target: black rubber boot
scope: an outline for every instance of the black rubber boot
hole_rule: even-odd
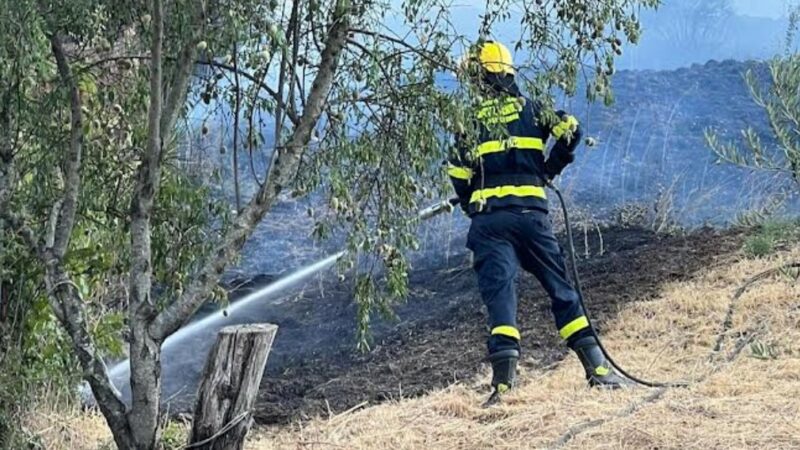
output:
[[[588,336],[579,339],[572,345],[586,372],[586,377],[591,387],[600,387],[610,389],[617,389],[632,386],[633,382],[619,375],[613,367],[608,362],[598,344],[596,336]]]
[[[517,362],[519,358],[519,351],[513,350],[505,350],[489,355],[489,359],[492,365],[493,374],[491,384],[494,390],[489,399],[484,403],[484,407],[486,407],[499,403],[501,395],[505,394],[515,385]]]

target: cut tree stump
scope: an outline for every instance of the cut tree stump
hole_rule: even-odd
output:
[[[226,327],[219,331],[217,339],[210,353],[199,387],[190,439],[187,448],[209,450],[239,450],[243,448],[245,437],[252,423],[252,409],[258,390],[272,343],[278,327],[272,324],[251,324]]]

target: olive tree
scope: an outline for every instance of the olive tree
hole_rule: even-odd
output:
[[[42,2],[20,0],[4,12],[4,26],[19,20],[26,25],[26,45],[37,51],[29,54],[6,46],[3,53],[16,63],[4,66],[1,105],[0,220],[37,260],[48,301],[69,338],[74,354],[120,449],[152,449],[159,443],[161,345],[205,303],[259,222],[286,196],[322,198],[316,212],[318,237],[338,232],[348,237],[346,266],[353,267],[360,336],[365,339],[371,313],[391,311],[391,299],[406,295],[408,265],[404,253],[416,245],[414,213],[422,202],[445,192],[441,168],[452,132],[462,132],[476,98],[463,89],[441,89],[436,80],[457,67],[456,54],[467,52],[473,40],[492,38],[493,30],[512,21],[522,24],[520,38],[510,44],[521,54],[519,72],[532,95],[546,97],[555,88],[574,95],[579,75],[586,78],[589,96],[612,100],[609,80],[624,40],[635,42],[640,38],[639,9],[656,6],[658,0],[495,0],[487,2],[476,35],[465,36],[451,25],[448,0],[367,1],[187,0]],[[221,229],[212,217],[200,217],[200,229],[214,230],[183,241],[178,232],[206,197],[190,195],[169,164],[190,131],[178,127],[194,97],[206,103],[225,102],[246,125],[239,147],[262,152],[268,162],[256,177],[257,188],[248,200],[236,189],[236,215]],[[124,326],[130,356],[132,404],[126,406],[109,380],[86,297],[95,293],[84,281],[89,275],[124,280],[121,303],[127,308]],[[262,143],[252,118],[255,112],[271,115],[275,141]],[[114,232],[115,240],[87,246],[85,222]],[[85,264],[110,247],[118,264]],[[26,191],[46,187],[35,205],[20,201]],[[172,272],[175,254],[189,255],[192,262]],[[196,66],[208,67],[212,76],[191,81]],[[175,203],[175,190],[187,193],[188,209]],[[18,28],[3,28],[4,42],[12,42]],[[180,273],[180,283],[171,284],[165,273]],[[31,54],[37,71],[25,74]]]
[[[722,143],[713,130],[706,130],[707,143],[720,161],[748,168],[783,174],[793,179],[796,184],[800,186],[800,89],[800,52],[798,52],[797,34],[800,23],[800,9],[796,9],[790,16],[790,25],[787,35],[785,53],[768,62],[768,76],[764,76],[764,72],[756,69],[749,70],[746,74],[746,81],[754,101],[764,110],[777,145],[768,147],[751,127],[742,131],[744,146],[733,143]]]

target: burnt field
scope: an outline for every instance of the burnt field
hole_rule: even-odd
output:
[[[410,275],[410,299],[397,307],[396,322],[373,317],[373,351],[363,355],[354,350],[355,311],[349,279],[340,284],[331,272],[251,307],[228,323],[271,322],[280,326],[268,363],[255,417],[262,423],[284,423],[307,417],[340,412],[358,404],[418,395],[452,383],[470,379],[483,369],[485,317],[463,241],[469,221],[457,214],[448,219],[438,219],[420,226],[421,251],[409,255],[416,268]],[[736,168],[716,165],[703,137],[705,129],[718,130],[722,139],[735,139],[740,129],[751,126],[769,142],[764,114],[750,97],[742,76],[749,69],[763,72],[763,64],[724,61],[664,72],[623,70],[613,81],[618,101],[610,108],[562,99],[564,106],[580,117],[587,130],[600,143],[595,149],[582,148],[575,164],[569,168],[560,183],[567,196],[578,229],[620,222],[615,209],[631,205],[663,214],[663,224],[693,227],[706,223],[729,225],[740,214],[757,209],[781,182]],[[740,233],[703,228],[690,234],[667,236],[635,228],[613,228],[602,231],[605,253],[599,256],[600,243],[596,232],[588,237],[591,256],[579,262],[590,309],[602,327],[628,302],[646,300],[657,294],[665,283],[691,279],[696,272],[740,248]],[[234,299],[339,250],[339,241],[320,243],[309,238],[314,222],[304,214],[312,200],[284,200],[256,231],[244,249],[240,263],[225,275],[230,287],[242,280],[254,280],[250,287],[232,295]],[[519,278],[520,318],[526,364],[530,368],[545,368],[566,355],[551,321],[548,299],[532,277],[524,275]],[[170,411],[190,409],[196,380],[216,328],[210,328],[164,357],[165,394]],[[584,235],[577,236],[579,252],[583,257]],[[647,229],[658,228],[650,218],[641,224]],[[194,357],[185,357],[190,347]]]
[[[469,381],[482,370],[486,331],[485,316],[466,252],[450,259],[450,264],[435,270],[414,271],[410,276],[411,294],[406,303],[397,307],[397,321],[376,323],[373,350],[366,355],[353,350],[354,309],[346,283],[319,282],[300,293],[264,307],[261,316],[280,326],[261,386],[255,418],[261,424],[278,424],[338,413],[365,402],[370,404],[420,395],[457,382]],[[603,230],[604,253],[578,262],[587,298],[587,305],[600,328],[628,302],[647,300],[657,295],[665,283],[690,280],[697,271],[728,262],[741,246],[742,233],[705,228],[685,235],[657,235],[645,229],[615,229]],[[523,337],[523,369],[546,370],[566,355],[566,348],[560,343],[551,320],[548,299],[533,277],[524,273],[518,281],[520,298],[519,324]],[[596,235],[590,237],[590,248],[599,249],[600,242]]]
[[[671,230],[708,223],[728,226],[741,214],[758,210],[781,183],[771,178],[716,163],[703,138],[704,129],[717,129],[723,139],[732,138],[743,128],[751,124],[760,135],[769,136],[763,114],[750,97],[741,74],[750,69],[763,70],[762,64],[727,61],[709,63],[669,72],[621,72],[615,80],[617,103],[609,109],[570,100],[563,105],[576,113],[600,144],[594,149],[583,148],[561,181],[578,231],[616,223],[640,225],[644,228],[612,228],[603,230],[604,254],[596,232],[576,236],[589,309],[603,326],[628,302],[645,300],[657,294],[665,283],[690,279],[697,271],[740,248],[739,233],[702,228],[691,233],[668,236],[644,230]],[[419,234],[421,249],[408,255],[415,267],[410,276],[410,298],[396,308],[397,321],[373,317],[374,348],[368,355],[355,352],[355,310],[350,279],[338,283],[332,271],[257,302],[225,320],[224,324],[270,322],[280,326],[267,366],[256,417],[262,423],[284,423],[310,416],[337,413],[358,404],[418,395],[472,377],[484,369],[485,316],[463,244],[469,220],[456,213],[420,225]],[[341,238],[319,243],[311,238],[314,222],[305,212],[317,199],[284,199],[260,225],[243,250],[241,261],[225,275],[229,289],[248,279],[250,284],[232,295],[233,300],[340,250]],[[544,368],[566,355],[551,321],[549,302],[535,280],[525,274],[519,278],[521,304],[520,319],[527,367]],[[190,411],[199,374],[216,332],[217,326],[202,329],[164,352],[164,397],[168,411]],[[619,211],[643,212],[642,220],[628,220]],[[784,209],[792,212],[796,200],[789,200]],[[561,214],[554,212],[553,221],[558,222]]]

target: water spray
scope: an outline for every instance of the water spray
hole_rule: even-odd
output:
[[[340,251],[313,263],[275,281],[266,286],[247,295],[241,299],[201,319],[184,326],[166,339],[162,345],[162,351],[166,351],[175,345],[205,330],[224,323],[239,319],[238,315],[249,306],[254,305],[309,278],[313,275],[329,268],[346,255],[347,251]],[[434,204],[418,212],[417,217],[420,221],[427,220],[446,212],[452,212],[459,199],[452,199]],[[125,377],[130,371],[130,363],[127,359],[116,364],[109,369],[108,374],[113,384],[126,383]],[[90,387],[84,382],[80,392],[86,403],[93,403]]]
[[[248,295],[229,306],[205,318],[180,329],[166,339],[162,347],[165,348],[176,341],[198,329],[204,328],[232,314],[251,303],[288,288],[304,280],[309,277],[330,267],[346,255],[347,251],[341,251],[298,270]],[[452,212],[454,205],[458,203],[458,199],[453,199],[435,204],[420,211],[417,216],[419,220],[426,220],[446,212]]]

